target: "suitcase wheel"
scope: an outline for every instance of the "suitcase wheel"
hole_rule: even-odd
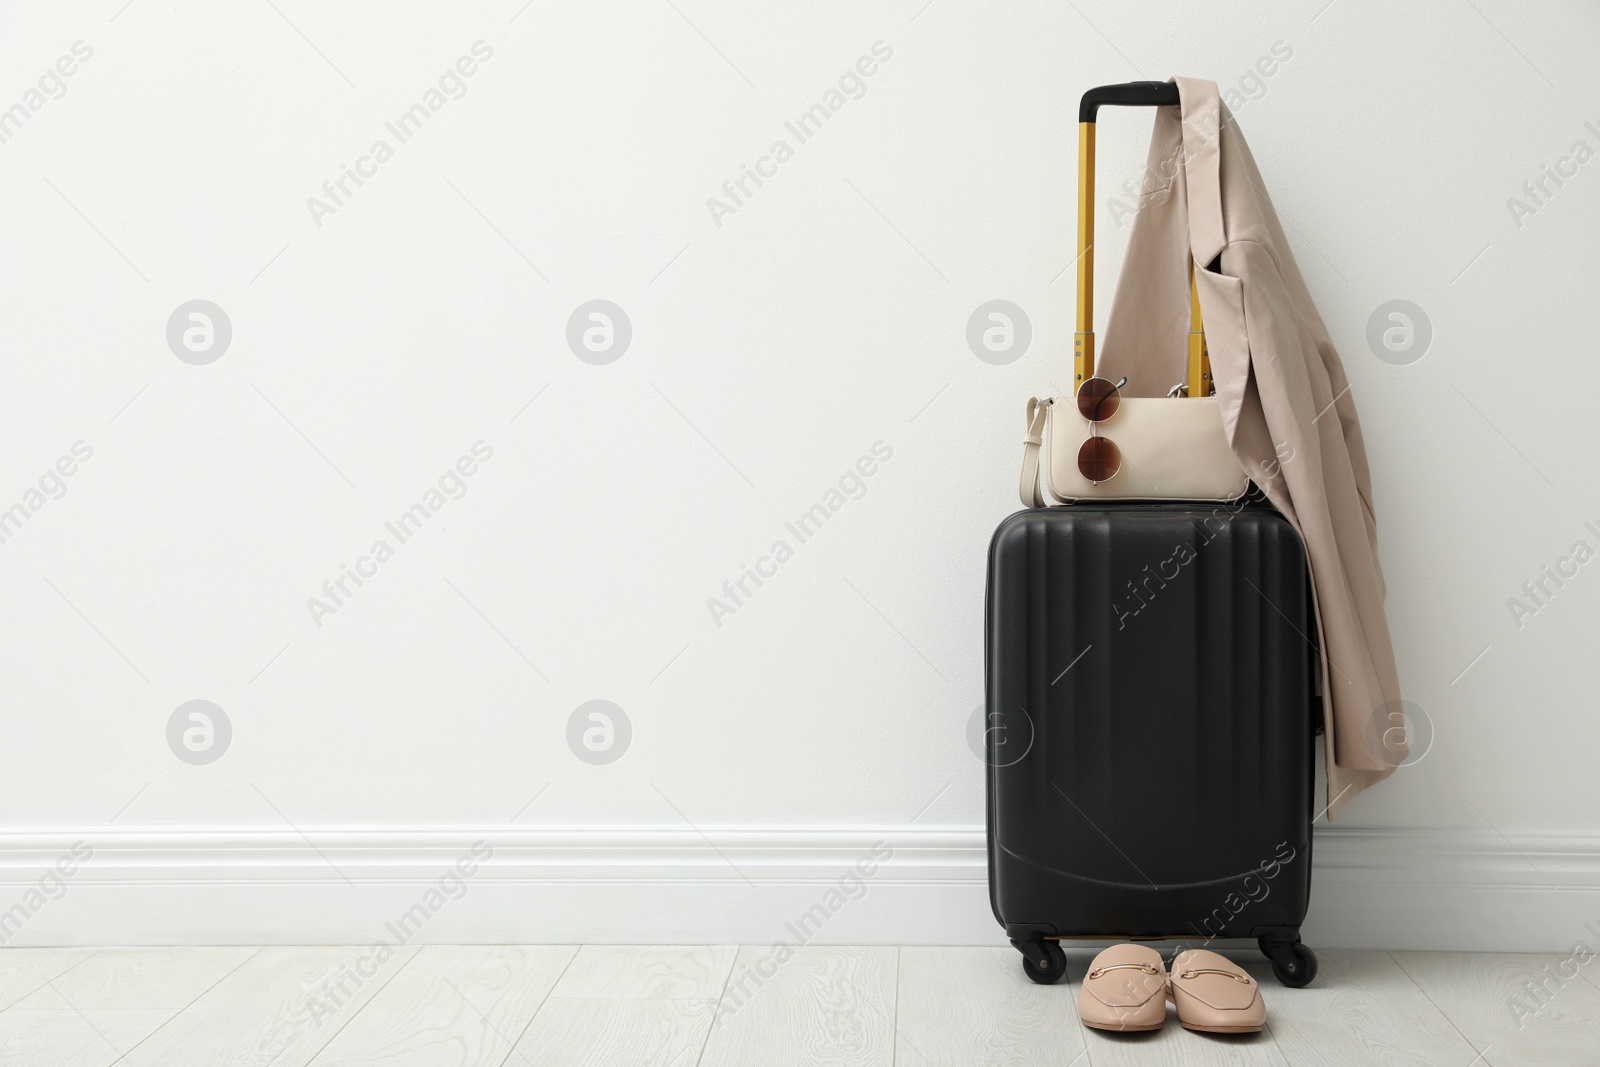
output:
[[[1316,976],[1318,969],[1317,959],[1313,951],[1297,939],[1293,941],[1269,941],[1264,938],[1259,941],[1261,950],[1271,961],[1275,977],[1282,986],[1290,988],[1301,988],[1310,984]]]
[[[1023,969],[1028,978],[1038,984],[1053,984],[1066,975],[1066,954],[1057,941],[1033,940],[1024,941],[1012,940],[1012,944],[1023,955]]]

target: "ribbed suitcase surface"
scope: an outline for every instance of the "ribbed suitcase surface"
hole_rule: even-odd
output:
[[[1315,654],[1303,547],[1289,523],[1273,510],[1258,506],[1108,504],[1022,511],[1002,522],[991,542],[986,611],[990,888],[993,911],[1012,936],[1258,937],[1301,924],[1309,901]]]

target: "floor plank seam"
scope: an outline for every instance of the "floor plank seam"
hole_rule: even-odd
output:
[[[1584,964],[1579,966],[1578,973],[1580,977],[1598,992],[1600,992],[1600,980],[1591,975],[1584,973],[1583,968]]]
[[[1412,984],[1434,1010],[1462,1039],[1477,1055],[1473,1062],[1474,1066],[1479,1060],[1487,1061],[1487,1051],[1492,1045],[1487,1046],[1482,1050],[1467,1036],[1447,1013],[1434,1001],[1432,997],[1390,950],[1383,950],[1385,954]]]
[[[327,947],[259,946],[27,949],[0,954],[0,1059],[20,1067],[145,1067],[158,1062],[244,1062],[269,1036],[295,1030],[277,1062],[282,1067],[314,1067],[335,1062],[389,1062],[397,1054],[429,1057],[450,1050],[474,1067],[531,1067],[545,1063],[651,1062],[669,1067],[722,1067],[761,1062],[929,1067],[960,1063],[1038,1062],[1075,1067],[1232,1063],[1296,1067],[1337,1062],[1456,1062],[1459,1067],[1588,1061],[1600,1028],[1600,967],[1578,969],[1553,953],[1428,953],[1386,949],[1327,953],[1325,979],[1313,990],[1270,993],[1269,1018],[1256,1038],[1225,1042],[1187,1034],[1167,1011],[1165,1034],[1108,1035],[1086,1027],[1076,1008],[1089,951],[1073,953],[1068,976],[1051,989],[1028,982],[1011,950],[908,945],[809,947],[773,981],[752,987],[754,1001],[739,996],[740,963],[761,954],[760,946],[548,946],[542,948],[414,945],[362,987],[363,1000],[311,1030],[304,1009],[317,997],[330,1003],[350,950]],[[1541,998],[1542,1012],[1505,1010],[1533,979],[1556,991]]]
[[[700,1067],[712,1035],[716,1028],[717,1021],[721,1015],[723,1001],[741,950],[743,946],[735,945],[732,949],[727,970],[712,1012],[712,1016],[693,1066]]]
[[[1272,1047],[1276,1050],[1286,1067],[1294,1067],[1293,1062],[1279,1041],[1273,1027],[1274,1018],[1270,1016],[1262,1026],[1272,1043]]]
[[[1069,970],[1062,979],[1068,991],[1068,1007],[1076,1024],[1083,1047],[1082,1052],[1067,1067],[1075,1067],[1079,1059],[1085,1060],[1087,1067],[1094,1067],[1095,1061],[1091,1046],[1092,1039],[1088,1027],[1084,1025],[1076,1006],[1078,987],[1071,979],[1070,970],[1073,960],[1069,957],[1068,966]],[[1089,961],[1084,961],[1086,968]]]
[[[177,1011],[167,1020],[124,1051],[112,1065],[114,1067],[125,1060],[139,1047],[153,1038],[163,1030],[174,1023],[214,989],[266,950],[264,946],[257,946],[254,951],[194,996],[190,1001]]]
[[[16,1004],[20,1004],[41,991],[52,981],[62,977],[102,953],[105,949],[95,949],[87,952],[80,958],[57,973],[48,975],[42,979],[40,985],[33,987],[0,1010],[5,1011],[12,1010]]]
[[[900,1042],[900,1032],[898,1024],[899,1013],[903,950],[903,946],[896,946],[895,967],[895,980],[893,1010],[894,1014],[891,1023],[891,1067],[899,1067],[898,1055]]]
[[[367,1007],[380,996],[384,989],[400,975],[422,953],[420,948],[416,951],[412,952],[378,988],[358,1006],[354,1013],[331,1033],[326,1041],[312,1051],[305,1061],[308,1067],[312,1067],[317,1059],[336,1037],[355,1021]]]
[[[66,998],[54,984],[54,980],[47,980],[46,984],[73,1012],[112,1052],[118,1054],[118,1061],[124,1058],[125,1054],[121,1053],[105,1034],[91,1023],[85,1014]]]
[[[553,993],[567,973],[583,949],[582,945],[574,946],[574,951],[535,1009],[529,1016],[528,1020],[515,1039],[511,1039],[511,1046],[497,1067],[505,1067],[513,1056],[524,1059],[517,1049],[552,998]]]
[[[847,981],[841,979],[844,985],[861,1004],[870,1008],[891,1025],[889,1037],[891,1050],[896,1050],[902,1039],[925,1063],[934,1063],[916,1045],[899,1030],[896,1018],[886,1013],[861,994],[860,990],[853,986]],[[898,963],[900,946],[896,946],[896,991],[898,991],[899,970]],[[898,1011],[898,996],[896,992],[896,1002],[892,1007],[897,1017]],[[892,1057],[898,1054],[892,1051]]]

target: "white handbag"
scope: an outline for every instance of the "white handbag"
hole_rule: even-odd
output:
[[[1075,397],[1029,398],[1026,411],[1025,451],[1019,494],[1025,507],[1046,507],[1051,498],[1060,503],[1099,499],[1229,501],[1245,495],[1251,483],[1228,443],[1213,383],[1191,262],[1191,304],[1187,383],[1174,387],[1167,397],[1119,397],[1113,415],[1093,424],[1080,413]],[[1077,330],[1075,348],[1075,384],[1079,388],[1094,377],[1093,280],[1094,115],[1091,110],[1080,123],[1078,241]],[[1077,455],[1087,438],[1107,437],[1120,453],[1120,465],[1106,478],[1093,482],[1081,471]],[[1110,100],[1114,103],[1178,103],[1176,85],[1151,85],[1151,90],[1170,90],[1170,99]]]
[[[1041,476],[1050,496],[1062,504],[1091,499],[1231,501],[1245,494],[1250,483],[1227,442],[1216,396],[1196,398],[1122,398],[1117,413],[1101,425],[1101,435],[1112,438],[1122,453],[1122,466],[1114,478],[1094,484],[1081,474],[1077,461],[1078,448],[1096,429],[1079,414],[1073,397],[1029,398],[1027,410],[1027,431],[1020,494],[1025,507],[1048,506],[1041,492]],[[1042,464],[1040,454],[1046,429],[1049,437]]]

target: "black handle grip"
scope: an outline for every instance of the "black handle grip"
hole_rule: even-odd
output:
[[[1080,105],[1080,123],[1095,123],[1098,108],[1105,105],[1124,106],[1175,106],[1181,104],[1177,84],[1170,82],[1139,81],[1120,84],[1106,85],[1090,89],[1083,95]]]

